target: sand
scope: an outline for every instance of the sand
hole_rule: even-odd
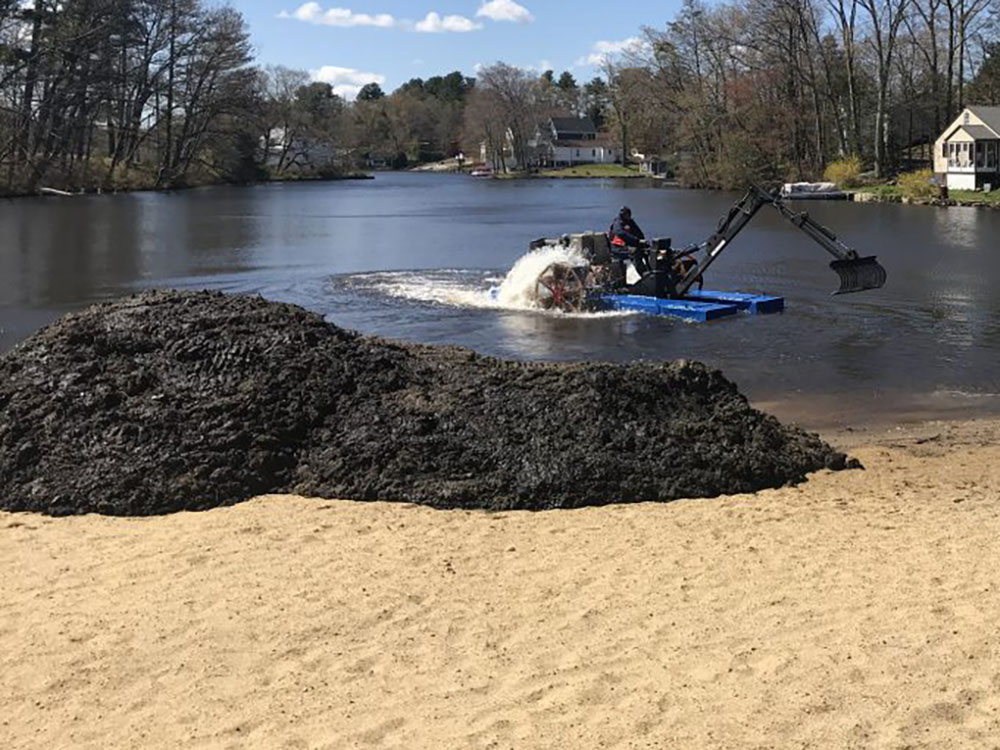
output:
[[[998,421],[973,421],[824,436],[863,460],[867,471],[819,472],[802,486],[722,498],[538,513],[445,511],[407,505],[264,497],[230,508],[141,519],[0,514],[0,748],[1000,748],[1000,474]]]

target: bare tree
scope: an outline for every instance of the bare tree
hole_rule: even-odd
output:
[[[857,56],[855,31],[857,22],[859,0],[827,0],[828,5],[836,20],[843,50],[848,96],[848,114],[850,149],[852,153],[861,154],[861,133],[857,67]]]
[[[869,43],[876,55],[877,67],[876,75],[877,87],[877,96],[874,127],[874,159],[877,176],[884,176],[888,169],[887,157],[890,131],[887,117],[890,94],[890,79],[898,35],[909,5],[909,0],[860,0],[860,4],[867,14],[871,29]]]
[[[477,86],[468,99],[464,114],[463,137],[468,151],[475,153],[482,149],[484,158],[498,174],[507,170],[505,150],[505,138],[506,124],[502,102],[495,91],[483,87]]]
[[[204,10],[193,0],[0,0],[0,157],[8,191],[30,189],[45,179],[80,187],[114,183],[119,168],[164,166],[165,183],[185,173],[208,138],[220,135],[217,129],[247,97],[246,88],[235,84],[247,74],[250,59],[248,36],[239,13],[227,8]]]
[[[502,114],[505,131],[505,137],[509,140],[511,149],[517,168],[522,169],[528,168],[531,163],[528,146],[528,142],[537,123],[538,109],[536,95],[536,80],[525,70],[499,62],[480,71],[477,87],[494,95],[494,100]]]
[[[290,69],[283,66],[273,66],[266,69],[264,80],[268,114],[265,139],[268,157],[274,156],[276,171],[280,173],[290,166],[299,164],[300,160],[305,157],[304,131],[307,125],[297,106],[297,92],[309,83],[309,75],[304,71]]]

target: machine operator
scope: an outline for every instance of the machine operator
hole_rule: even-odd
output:
[[[632,217],[631,208],[623,206],[609,228],[609,234],[612,255],[616,260],[623,261],[627,259],[632,261],[638,273],[642,274],[649,270],[645,248],[648,246],[643,233],[641,229]]]

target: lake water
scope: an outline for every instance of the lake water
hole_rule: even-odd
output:
[[[712,267],[707,287],[785,295],[786,311],[781,315],[731,318],[704,325],[638,315],[571,316],[492,307],[485,290],[502,279],[533,238],[606,227],[621,204],[628,204],[648,236],[672,236],[675,246],[706,239],[738,194],[673,189],[626,181],[489,181],[457,175],[381,174],[373,181],[291,184],[108,196],[0,201],[0,350],[4,350],[62,313],[147,287],[212,288],[298,303],[345,327],[411,341],[457,344],[502,357],[537,360],[660,360],[687,357],[719,367],[756,402],[812,426],[943,416],[967,416],[1000,412],[1000,211],[821,202],[797,203],[863,254],[876,254],[889,273],[884,290],[832,297],[837,280],[822,249],[766,207]]]

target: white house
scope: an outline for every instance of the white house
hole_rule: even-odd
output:
[[[295,135],[289,135],[284,128],[277,127],[270,130],[267,136],[260,140],[266,155],[265,162],[268,167],[279,169],[285,172],[301,172],[326,166],[335,161],[338,151],[328,142]]]
[[[583,140],[560,139],[552,142],[551,147],[551,163],[556,166],[572,166],[576,164],[612,164],[620,161],[620,148],[616,147],[605,134],[595,139]]]
[[[594,124],[589,118],[569,117],[553,117],[536,126],[534,134],[527,142],[528,168],[547,167],[564,167],[579,164],[606,164],[622,162],[622,150],[609,135],[598,133]],[[508,169],[520,168],[513,152],[511,131],[507,131],[504,152],[504,161]],[[480,160],[488,163],[487,143],[483,142],[480,147]]]
[[[934,172],[945,176],[949,189],[976,190],[989,186],[990,190],[1000,188],[1000,106],[968,106],[948,127],[935,143]]]
[[[599,134],[592,120],[586,117],[551,117],[544,128],[540,127],[536,137],[536,147],[540,161],[552,166],[572,166],[576,164],[609,164],[621,161],[621,151],[607,134]]]

